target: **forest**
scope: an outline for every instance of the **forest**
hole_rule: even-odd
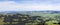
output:
[[[10,13],[6,12],[0,12],[0,25],[60,25],[60,12],[58,11],[51,11],[53,12],[49,11],[26,11],[28,12],[22,11],[24,12],[21,11],[17,13],[15,12],[8,12]]]

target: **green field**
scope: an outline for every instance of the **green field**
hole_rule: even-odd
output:
[[[60,20],[59,20],[60,18],[60,14],[49,14],[37,13],[32,13],[34,14],[30,14],[30,16],[41,16],[43,20],[49,20],[50,18],[50,21],[44,22],[48,25],[59,25],[57,24],[52,24],[54,23],[58,23]],[[0,25],[6,24],[2,21],[5,19],[1,18],[0,19]],[[35,21],[34,19],[35,23],[39,22],[38,18],[37,17]],[[33,25],[34,25],[34,23],[30,24]],[[57,15],[58,18],[56,18]],[[14,21],[13,24],[15,24]],[[25,24],[27,25],[29,23]]]

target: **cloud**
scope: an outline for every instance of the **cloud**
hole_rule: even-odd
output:
[[[36,11],[43,10],[60,10],[60,4],[54,4],[56,5],[50,4],[49,4],[46,2],[42,4],[36,4],[38,3],[34,4],[35,3],[31,4],[27,3],[28,4],[23,3],[25,4],[21,4],[14,2],[16,1],[3,1],[5,2],[0,2],[0,11],[31,11],[38,10]]]

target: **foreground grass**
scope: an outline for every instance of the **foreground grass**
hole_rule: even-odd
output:
[[[3,25],[4,24],[3,19],[4,18],[0,18],[0,25]]]

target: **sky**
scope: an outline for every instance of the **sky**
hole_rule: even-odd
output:
[[[34,11],[47,10],[59,10],[60,12],[60,0],[0,0],[0,11]]]

